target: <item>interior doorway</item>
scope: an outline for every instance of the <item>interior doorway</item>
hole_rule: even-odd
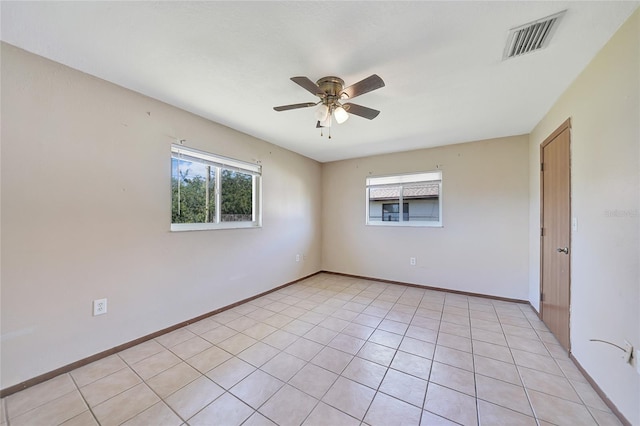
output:
[[[571,223],[570,122],[569,118],[541,144],[541,259],[540,315],[543,321],[565,349],[570,352],[570,295]]]

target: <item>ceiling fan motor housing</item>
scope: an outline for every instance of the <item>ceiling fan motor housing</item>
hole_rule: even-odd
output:
[[[332,76],[328,76],[317,80],[317,84],[322,92],[326,95],[325,99],[328,98],[333,98],[333,100],[339,99],[344,87],[344,81],[338,77]]]

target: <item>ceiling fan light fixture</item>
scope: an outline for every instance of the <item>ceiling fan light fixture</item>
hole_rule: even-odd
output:
[[[320,104],[316,110],[315,114],[317,121],[324,122],[329,114],[329,107],[325,104]]]
[[[325,120],[320,121],[320,126],[323,127],[331,127],[332,122],[332,118],[331,114],[327,114]]]
[[[334,111],[334,115],[337,123],[340,124],[344,123],[349,117],[349,115],[345,109],[341,106],[338,106]]]

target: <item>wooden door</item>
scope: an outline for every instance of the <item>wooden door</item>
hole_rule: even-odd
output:
[[[541,301],[540,306],[542,319],[566,350],[570,351],[569,321],[570,311],[570,267],[571,247],[570,243],[571,231],[570,188],[570,121],[567,120],[541,144]]]

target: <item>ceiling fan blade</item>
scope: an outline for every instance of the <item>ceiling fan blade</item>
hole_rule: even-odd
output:
[[[350,99],[380,88],[385,86],[384,82],[378,75],[374,74],[346,88],[341,92],[347,95],[348,99]]]
[[[379,115],[380,111],[359,105],[351,103],[347,103],[343,105],[343,106],[348,113],[356,115],[371,120]]]
[[[318,85],[308,78],[304,76],[298,76],[296,77],[292,77],[291,80],[303,88],[316,96],[320,96],[324,93],[321,90]]]
[[[273,109],[276,111],[284,111],[288,110],[295,109],[310,107],[317,105],[317,103],[308,102],[306,103],[293,104],[287,105],[274,107]]]

